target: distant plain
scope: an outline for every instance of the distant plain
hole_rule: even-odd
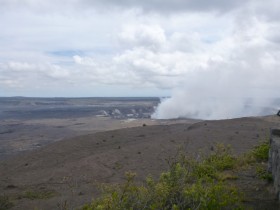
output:
[[[103,131],[140,126],[144,124],[154,125],[159,124],[184,122],[188,120],[151,120],[150,117],[159,102],[159,98],[35,98],[13,97],[7,98],[0,98],[0,159],[6,158],[17,153],[37,149],[52,142],[58,141],[66,138]]]

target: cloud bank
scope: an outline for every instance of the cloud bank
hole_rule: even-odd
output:
[[[206,1],[200,0],[177,0],[173,1],[167,0],[144,0],[140,1],[134,0],[121,0],[117,1],[113,0],[105,0],[101,1],[97,0],[63,0],[59,1],[53,0],[1,0],[0,3],[3,8],[12,8],[17,7],[33,9],[37,11],[42,9],[54,11],[59,10],[63,8],[76,8],[74,9],[96,8],[100,9],[101,8],[105,10],[115,8],[123,9],[138,8],[144,11],[150,11],[154,12],[167,13],[191,11],[202,11],[217,10],[222,12],[232,10],[243,5],[244,5],[244,1],[238,0],[230,0],[226,2],[222,0],[210,0]]]

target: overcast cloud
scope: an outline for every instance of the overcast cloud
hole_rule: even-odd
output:
[[[0,0],[0,96],[28,96],[172,96],[160,104],[153,117],[160,118],[189,117],[213,119],[262,114],[262,107],[280,108],[273,102],[273,98],[279,97],[280,84],[278,81],[280,77],[280,16],[278,10],[280,4],[278,0],[250,0],[246,1],[236,0],[187,0],[148,0],[139,1],[129,0],[106,0],[102,1],[92,0]],[[248,102],[254,108],[247,110]]]

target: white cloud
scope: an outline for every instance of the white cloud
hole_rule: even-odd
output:
[[[244,1],[238,0],[229,0],[225,2],[224,0],[210,0],[206,1],[202,0],[187,0],[189,1],[181,0],[172,1],[168,0],[144,0],[140,1],[136,0],[105,0],[101,1],[97,0],[62,0],[58,1],[54,0],[1,0],[0,3],[3,9],[12,8],[18,8],[31,9],[42,12],[48,10],[54,11],[63,9],[64,8],[76,8],[81,9],[96,8],[105,10],[120,9],[140,8],[144,11],[150,12],[150,11],[163,13],[167,13],[187,11],[207,11],[212,10],[222,12],[229,11],[244,5]]]
[[[3,77],[7,79],[7,81],[17,80],[19,78],[22,82],[22,80],[26,80],[27,81],[23,83],[28,83],[28,79],[36,79],[42,80],[43,79],[49,80],[58,79],[65,79],[69,77],[69,71],[57,65],[55,65],[47,63],[41,64],[43,63],[12,62],[9,62],[7,63],[0,63],[0,71],[1,75],[5,75]],[[33,81],[36,82],[35,80]],[[28,84],[31,85],[33,84]]]
[[[133,47],[143,47],[148,48],[153,50],[157,50],[160,48],[164,47],[166,43],[166,38],[164,32],[164,31],[160,26],[156,25],[146,25],[142,24],[138,25],[125,25],[122,31],[119,35],[120,41],[125,44],[128,44],[128,46]]]
[[[87,57],[83,57],[76,55],[74,56],[73,57],[74,61],[76,64],[88,66],[95,67],[96,65],[96,64],[93,58]]]

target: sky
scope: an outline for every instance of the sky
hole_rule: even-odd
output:
[[[89,96],[170,96],[161,102],[154,116],[158,118],[168,118],[186,116],[207,118],[212,119],[243,115],[248,111],[244,109],[245,100],[250,99],[250,103],[258,107],[272,105],[271,98],[280,97],[280,25],[279,0],[176,0],[58,0],[0,0],[0,96],[80,97]],[[260,110],[256,110],[249,114],[257,114]],[[226,115],[230,112],[237,114]]]

